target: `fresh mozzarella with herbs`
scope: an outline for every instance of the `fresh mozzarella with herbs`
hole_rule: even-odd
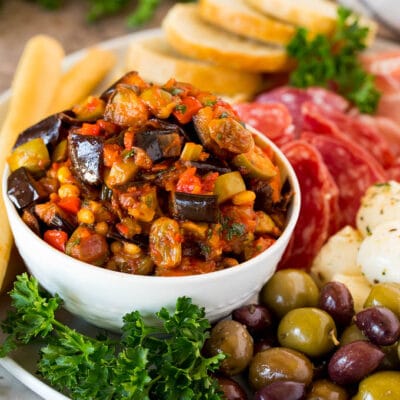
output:
[[[394,181],[390,181],[385,183],[376,184],[368,188],[361,201],[361,205],[358,211],[356,219],[356,225],[359,231],[365,236],[371,234],[378,225],[384,222],[393,220],[400,219],[400,183]]]
[[[364,275],[371,283],[386,282],[396,282],[400,283],[400,219],[382,223],[375,227],[371,235],[365,238],[362,243],[359,250],[357,261]]]
[[[321,285],[331,280],[335,274],[351,274],[357,275],[361,272],[357,264],[357,256],[360,245],[362,241],[362,236],[357,230],[350,226],[346,226],[332,236],[330,238],[322,248],[314,260],[310,271],[317,282]]]
[[[354,308],[356,312],[361,311],[368,296],[371,290],[372,286],[368,280],[360,273],[356,275],[346,274],[342,273],[338,273],[333,276],[331,280],[343,283],[349,290],[352,296],[354,303]]]

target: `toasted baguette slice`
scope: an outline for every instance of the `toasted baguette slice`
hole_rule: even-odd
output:
[[[199,15],[198,8],[198,4],[186,4],[177,3],[169,11],[163,21],[162,25],[167,39],[171,46],[181,53],[192,58],[204,60],[228,67],[247,71],[260,72],[273,72],[285,70],[289,67],[288,57],[284,47],[269,45],[253,41],[227,32],[221,29],[217,28],[206,22]]]
[[[240,94],[245,98],[249,98],[257,92],[261,87],[262,79],[260,74],[247,72],[243,72],[202,61],[194,60],[178,54],[168,43],[162,33],[150,37],[146,37],[134,41],[130,46],[127,55],[127,69],[138,71],[145,80],[159,84],[162,84],[172,77],[179,81],[188,82],[201,89],[222,95],[233,96]]]
[[[233,33],[264,42],[285,45],[289,42],[295,33],[295,26],[285,23],[269,17],[248,5],[245,0],[199,0],[199,13],[202,18],[208,22]]]
[[[267,15],[289,23],[307,28],[311,31],[326,34],[330,34],[335,28],[337,17],[337,5],[331,1],[327,0],[244,0],[255,9]]]
[[[336,26],[337,18],[337,11],[338,5],[332,1],[328,0],[244,0],[248,5],[270,17],[273,17],[291,24],[307,28],[310,32],[310,36],[320,33],[329,35],[332,34]],[[373,21],[361,15],[359,20],[361,25],[366,27],[370,30],[367,39],[367,45],[371,45],[376,35],[377,29],[377,24]]]

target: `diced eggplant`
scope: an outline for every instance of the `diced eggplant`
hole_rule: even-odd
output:
[[[17,209],[21,210],[34,203],[42,200],[47,197],[47,193],[44,189],[33,177],[29,171],[25,168],[21,167],[10,174],[7,181],[7,193],[10,199]]]
[[[84,135],[72,133],[68,137],[68,144],[69,156],[71,160],[73,174],[82,182],[88,185],[100,185],[103,180],[102,176],[103,168],[103,156],[104,138],[97,136]]]
[[[213,195],[195,194],[179,192],[172,193],[171,196],[172,196],[170,206],[172,215],[177,218],[184,220],[187,219],[193,221],[211,222],[212,223],[217,222],[218,219],[219,209],[217,202],[217,196]]]
[[[37,204],[34,208],[35,213],[42,222],[51,229],[59,229],[64,231],[69,234],[73,232],[77,224],[74,218],[66,212],[61,209],[56,203],[50,202],[41,204]]]
[[[272,212],[274,208],[274,204],[272,196],[273,192],[272,188],[268,182],[260,180],[252,180],[250,184],[250,189],[256,193],[256,198],[254,206],[254,210],[260,210],[268,213]]]
[[[114,228],[110,229],[106,236],[110,239],[120,241],[132,243],[137,245],[143,249],[147,249],[149,244],[148,235],[143,234],[139,234],[135,235],[131,238],[127,238],[123,236]]]
[[[65,133],[63,129],[62,119],[59,112],[46,118],[42,120],[36,124],[28,128],[21,133],[18,138],[13,148],[15,148],[33,139],[38,137],[42,138],[45,144],[48,145],[55,146],[61,136]]]
[[[155,162],[166,158],[175,157],[179,157],[182,146],[182,141],[180,135],[177,133],[172,133],[169,131],[165,131],[155,130],[151,131],[145,130],[147,131],[138,132],[135,136],[135,146],[144,149],[153,162]]]
[[[211,172],[217,172],[221,174],[224,174],[232,171],[228,164],[222,160],[215,158],[210,157],[205,161],[190,161],[190,165],[194,167],[196,167],[196,171],[200,174],[205,174]]]

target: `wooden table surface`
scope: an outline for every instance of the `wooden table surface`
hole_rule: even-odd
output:
[[[95,23],[88,23],[86,19],[89,1],[77,0],[62,1],[64,5],[58,10],[52,11],[45,10],[35,2],[24,0],[0,0],[0,93],[9,88],[19,58],[27,40],[34,35],[41,33],[51,35],[61,42],[67,54],[79,49],[102,41],[136,31],[126,26],[125,17],[136,3],[132,1],[132,7],[128,8],[118,15],[107,18]],[[159,26],[162,19],[168,9],[174,2],[170,0],[162,0],[161,4],[152,20],[139,29],[153,28]]]

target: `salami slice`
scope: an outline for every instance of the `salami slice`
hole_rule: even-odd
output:
[[[394,164],[395,158],[387,140],[382,136],[374,124],[367,123],[358,115],[352,115],[346,114],[341,111],[331,108],[322,107],[312,102],[307,102],[302,105],[302,110],[304,121],[303,130],[326,134],[344,140],[349,140],[369,151],[384,168],[388,168]]]
[[[281,103],[264,103],[266,104],[252,102],[254,103],[242,103],[233,106],[242,121],[258,130],[274,142],[277,146],[281,147],[283,144],[293,140],[294,138],[294,128],[292,124],[292,118],[286,106]]]
[[[333,211],[336,207],[332,207],[338,199],[338,190],[334,181],[315,147],[302,140],[297,140],[283,146],[282,150],[291,163],[299,180],[301,191],[301,207],[299,219],[297,223],[290,243],[279,265],[279,268],[299,268],[308,269],[312,261],[330,234]]]
[[[377,182],[381,182],[386,180],[386,176],[385,172],[379,163],[366,151],[362,147],[334,137],[307,132],[302,133],[302,139],[315,146],[320,153],[328,169],[335,181],[339,190],[339,206],[340,210],[339,221],[339,228],[348,225],[355,226],[355,219],[357,211],[360,206],[361,198],[368,187]]]
[[[295,131],[298,137],[303,129],[302,105],[306,102],[313,102],[323,107],[332,108],[340,111],[344,111],[349,108],[349,103],[342,97],[330,91],[323,88],[313,88],[301,89],[284,86],[279,88],[263,93],[256,97],[256,102],[263,103],[279,102],[284,104],[291,113],[295,127]]]

